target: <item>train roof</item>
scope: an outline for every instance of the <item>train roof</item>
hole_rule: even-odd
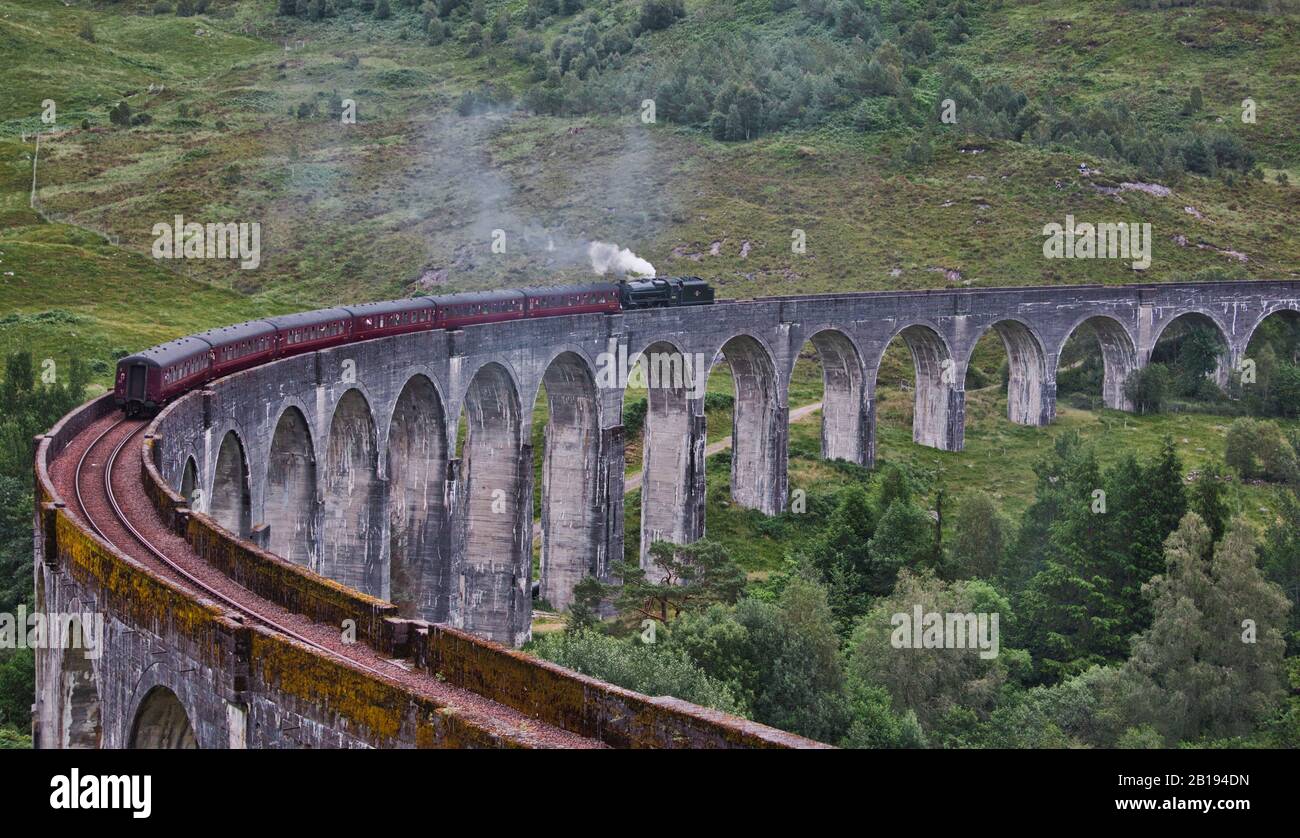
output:
[[[573,285],[551,286],[536,286],[526,287],[519,290],[528,296],[557,295],[587,293],[610,293],[618,291],[618,284],[609,282],[599,282]]]
[[[524,293],[517,289],[500,289],[491,291],[467,292],[433,298],[438,305],[455,305],[485,302],[496,302],[505,299],[523,299]]]
[[[271,317],[265,320],[279,329],[290,329],[318,325],[344,319],[349,319],[354,315],[347,308],[331,308]]]
[[[401,299],[381,301],[345,306],[355,316],[392,313],[432,308],[436,304],[432,298],[423,297]]]
[[[214,348],[238,341],[266,336],[275,334],[276,328],[273,324],[265,320],[255,320],[212,329],[199,333],[194,336],[209,342]]]
[[[122,358],[118,363],[137,362],[153,367],[165,367],[182,360],[186,360],[198,354],[206,354],[212,347],[207,341],[196,336],[187,336],[150,348],[138,353]]]

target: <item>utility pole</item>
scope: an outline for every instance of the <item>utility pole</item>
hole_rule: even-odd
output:
[[[33,158],[33,171],[31,192],[30,196],[29,207],[35,209],[36,187],[37,164],[39,153],[39,145],[40,131],[36,131],[36,143]]]

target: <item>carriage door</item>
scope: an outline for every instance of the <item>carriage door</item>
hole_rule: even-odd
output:
[[[134,364],[129,367],[128,373],[127,390],[127,399],[138,400],[143,401],[145,396],[146,368],[143,364]]]

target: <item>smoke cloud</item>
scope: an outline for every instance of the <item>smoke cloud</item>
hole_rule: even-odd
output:
[[[621,248],[616,244],[593,241],[588,245],[588,255],[594,272],[602,276],[610,272],[623,276],[630,274],[651,277],[655,276],[656,270],[650,262],[637,256],[627,248]]]

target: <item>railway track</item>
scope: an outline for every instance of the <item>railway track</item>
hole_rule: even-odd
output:
[[[125,551],[125,546],[114,541],[91,512],[82,487],[90,488],[82,478],[91,478],[92,453],[107,446],[104,441],[125,425],[137,425],[135,429],[123,436],[112,448],[103,464],[102,489],[117,524],[127,531],[137,544],[171,571],[201,592],[246,617],[255,620],[268,628],[349,664],[381,677],[393,674],[384,672],[346,655],[340,653],[247,606],[205,582],[173,560],[150,541],[129,519],[123,510],[112,485],[114,467],[120,454],[148,426],[146,421],[121,419],[99,433],[78,459],[73,478],[79,513],[95,533],[107,543]],[[405,671],[400,664],[391,661],[389,666]]]
[[[58,495],[68,500],[68,509],[92,535],[193,595],[218,604],[244,625],[253,625],[374,678],[432,700],[506,741],[542,748],[608,748],[601,740],[544,722],[474,690],[448,684],[438,674],[416,668],[408,661],[391,659],[366,643],[342,641],[338,627],[316,622],[251,592],[207,563],[177,534],[162,522],[144,492],[137,457],[142,456],[139,443],[148,422],[108,415],[90,425],[51,463],[50,476]]]

